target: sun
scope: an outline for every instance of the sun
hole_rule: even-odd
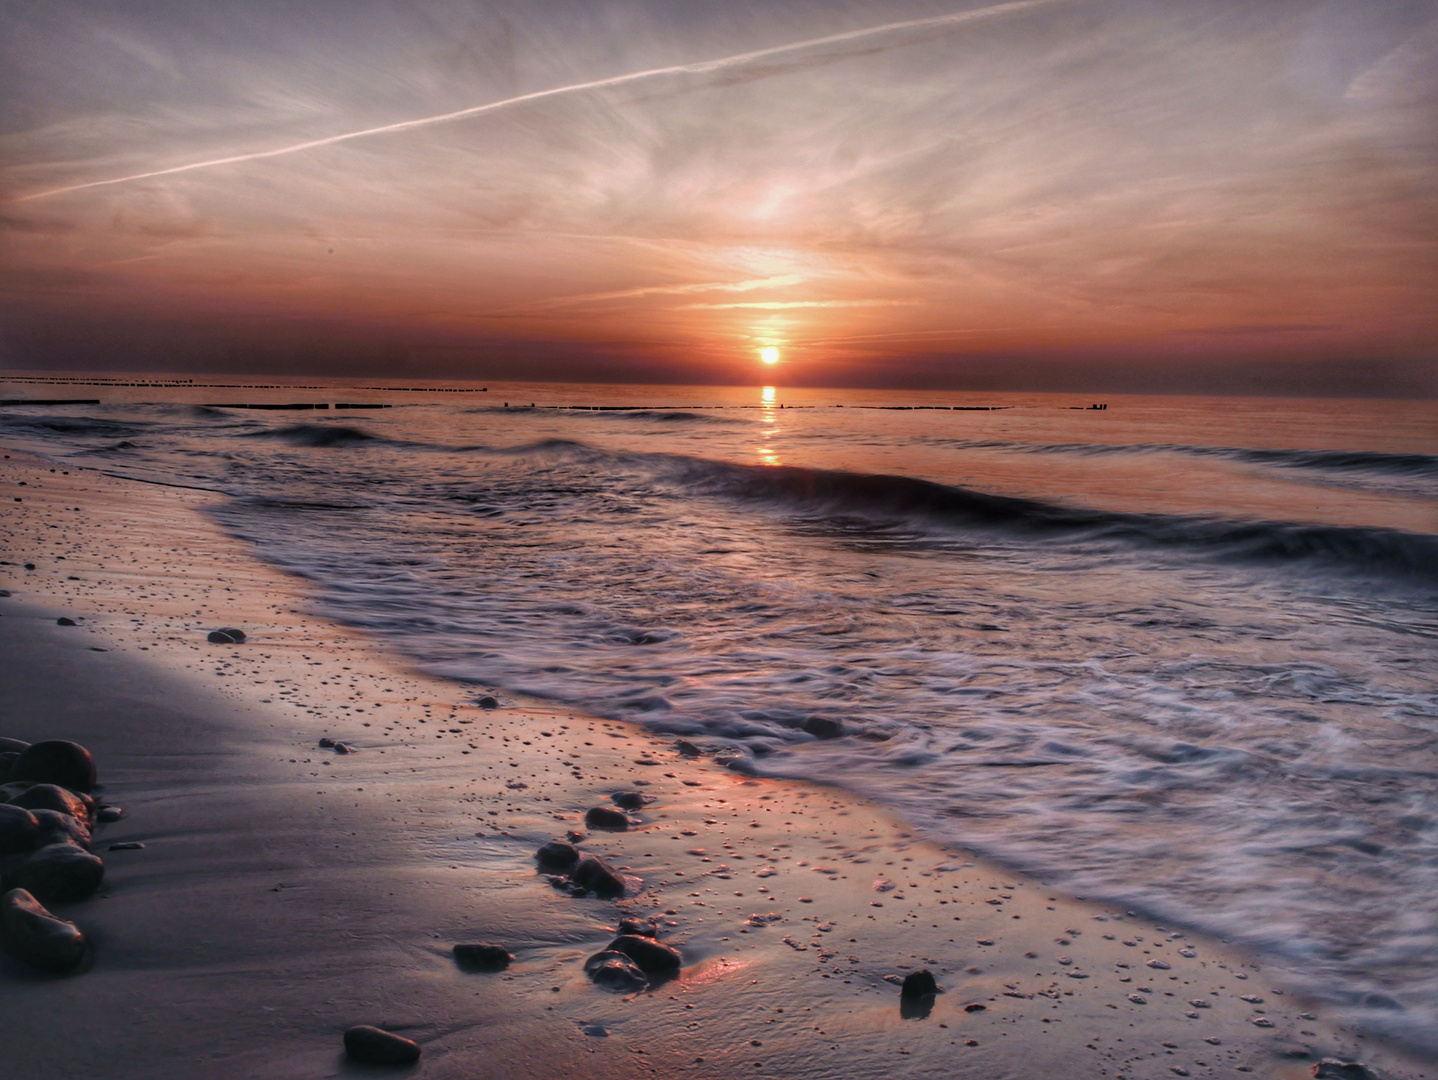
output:
[[[778,348],[773,346],[767,346],[759,350],[759,354],[763,363],[770,365],[776,364],[780,357],[780,352]]]

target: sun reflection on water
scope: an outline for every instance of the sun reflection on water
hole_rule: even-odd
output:
[[[761,387],[761,401],[762,411],[761,415],[764,422],[771,425],[775,422],[777,414],[776,405],[777,392],[775,387],[771,386]],[[755,448],[761,462],[767,465],[780,465],[778,454],[770,447],[766,446]],[[770,437],[775,433],[771,427],[767,433]]]

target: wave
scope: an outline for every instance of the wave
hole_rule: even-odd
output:
[[[1171,443],[1110,444],[1092,443],[1032,443],[998,440],[944,440],[934,441],[961,449],[992,450],[1036,454],[1061,454],[1082,456],[1137,455],[1165,453],[1224,459],[1273,467],[1343,472],[1359,472],[1390,476],[1438,479],[1438,455],[1347,450],[1309,450],[1214,446]]]
[[[1365,572],[1438,581],[1438,537],[1385,528],[1145,514],[1071,507],[971,490],[903,476],[864,474],[783,466],[751,466],[671,456],[662,470],[689,492],[765,504],[800,515],[811,525],[832,521],[837,528],[852,529],[852,518],[901,522],[931,529],[984,528],[1023,537],[1191,549],[1221,560],[1284,563],[1314,561]]]
[[[352,427],[340,425],[295,424],[269,430],[245,433],[242,437],[276,439],[293,445],[323,448],[330,447],[389,443],[393,441]]]

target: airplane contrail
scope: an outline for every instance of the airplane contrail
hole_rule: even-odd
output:
[[[210,159],[146,172],[60,187],[15,198],[12,202],[23,202],[83,190],[286,155],[358,139],[458,120],[546,98],[621,85],[668,75],[705,74],[770,57],[902,30],[955,25],[1061,2],[1065,0],[1015,0],[985,8],[896,22],[760,49],[717,59],[660,67],[542,90],[445,113],[337,134],[267,150]]]

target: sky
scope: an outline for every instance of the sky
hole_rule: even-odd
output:
[[[1438,0],[1027,0],[996,5],[900,0],[515,0],[45,0],[0,0],[0,367],[11,368],[800,385],[1438,396]]]

